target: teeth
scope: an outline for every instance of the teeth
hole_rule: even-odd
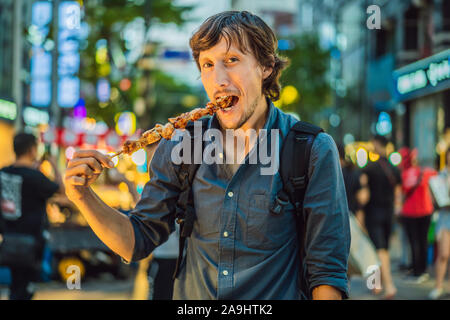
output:
[[[229,96],[220,96],[222,97],[219,97],[215,100],[218,102],[220,102]]]

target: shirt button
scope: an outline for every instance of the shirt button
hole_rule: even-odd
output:
[[[221,273],[225,276],[229,275],[228,274],[228,271],[226,270],[225,270]]]
[[[229,235],[227,231],[226,231],[223,233],[224,237],[228,237],[228,235]]]
[[[230,198],[233,197],[233,192],[229,191],[231,192],[228,192],[228,195]]]

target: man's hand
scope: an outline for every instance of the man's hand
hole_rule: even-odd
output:
[[[79,200],[88,189],[89,186],[94,182],[103,171],[103,167],[112,168],[114,165],[110,158],[106,155],[94,150],[81,150],[75,152],[73,158],[69,162],[65,174],[64,182],[66,194],[71,201]]]

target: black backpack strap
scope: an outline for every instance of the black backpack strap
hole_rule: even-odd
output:
[[[280,214],[284,206],[290,201],[295,206],[297,213],[300,213],[303,206],[304,195],[308,181],[308,167],[311,150],[314,139],[323,129],[309,123],[298,121],[289,131],[283,143],[280,156],[280,175],[283,182],[283,187],[277,195],[275,203],[271,210],[275,214]]]
[[[180,225],[179,246],[179,252],[173,277],[175,279],[178,275],[181,268],[181,264],[183,260],[186,238],[191,235],[195,220],[196,219],[194,206],[192,189],[191,187],[196,173],[200,165],[194,162],[194,152],[191,152],[191,163],[181,163],[178,175],[181,186],[181,191],[176,206],[175,221]],[[185,128],[190,132],[191,141],[191,151],[194,151],[194,122],[190,121]],[[203,148],[203,133],[207,130],[208,122],[211,117],[205,117],[197,121],[202,121],[202,150]]]
[[[280,160],[280,172],[282,180],[284,184],[284,191],[288,194],[289,199],[296,208],[297,212],[302,209],[304,196],[308,180],[308,169],[311,150],[314,139],[323,129],[312,124],[300,121],[291,128],[283,145]]]
[[[290,201],[295,207],[299,245],[299,255],[301,260],[300,281],[300,288],[305,298],[310,299],[309,286],[307,282],[306,271],[304,264],[305,249],[304,246],[306,231],[306,222],[307,218],[304,213],[303,204],[306,189],[308,182],[308,170],[311,151],[313,142],[315,138],[323,129],[309,123],[298,121],[290,130],[283,143],[280,156],[280,173],[283,183],[283,187],[277,195],[276,200],[271,210],[272,214],[281,214],[285,205]]]

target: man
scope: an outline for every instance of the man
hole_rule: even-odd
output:
[[[377,135],[371,140],[374,147],[374,152],[380,156],[378,161],[369,164],[363,171],[368,177],[368,182],[370,193],[370,199],[365,208],[365,225],[369,235],[377,251],[381,264],[381,274],[384,291],[384,299],[392,299],[396,294],[397,290],[393,282],[391,272],[389,252],[389,244],[394,216],[394,201],[395,203],[395,210],[399,212],[401,205],[401,179],[399,171],[388,161],[386,148],[389,141],[383,136]],[[378,294],[381,291],[375,290],[374,293]]]
[[[279,174],[261,175],[262,163],[250,164],[234,159],[231,164],[201,163],[192,185],[196,218],[192,234],[187,241],[185,262],[174,284],[173,299],[299,299],[298,271],[300,266],[293,206],[287,206],[282,214],[273,215],[268,208],[283,185]],[[278,80],[286,62],[276,55],[277,40],[271,29],[258,17],[246,12],[224,12],[208,18],[190,40],[190,45],[201,74],[201,79],[210,100],[229,95],[235,96],[233,106],[227,110],[220,110],[209,120],[208,127],[223,131],[230,129],[237,135],[253,130],[269,129],[266,140],[270,142],[271,129],[277,129],[283,138],[297,120],[275,108],[271,101],[278,98],[280,90]],[[128,261],[135,261],[145,257],[166,240],[174,229],[175,203],[180,193],[180,184],[177,174],[178,166],[172,162],[171,153],[177,142],[161,140],[150,166],[150,181],[145,187],[141,199],[130,219],[103,204],[89,187],[102,170],[102,166],[111,167],[108,157],[93,151],[78,151],[68,166],[65,177],[67,194],[78,206],[95,233],[114,251]],[[347,262],[350,240],[345,191],[335,143],[329,135],[322,133],[316,137],[312,148],[308,188],[305,195],[304,208],[308,215],[306,239],[306,260],[310,290],[314,299],[339,299],[347,296]],[[223,145],[232,145],[220,156],[230,160],[238,145],[228,139]],[[245,139],[245,160],[253,150],[251,139]]]
[[[367,175],[358,170],[352,162],[347,160],[345,154],[345,146],[342,144],[338,144],[338,149],[343,175],[349,209],[351,213],[353,213],[360,224],[364,227],[364,213],[362,209],[367,203],[370,197],[370,192],[367,185],[368,180]]]
[[[0,170],[0,193],[2,220],[5,233],[13,233],[33,235],[37,243],[36,252],[29,252],[30,255],[34,254],[38,257],[42,255],[44,244],[44,231],[47,223],[46,208],[46,201],[57,191],[64,192],[62,180],[55,165],[50,160],[55,172],[55,177],[59,184],[51,181],[37,169],[37,141],[35,136],[25,133],[19,133],[14,138],[13,147],[17,158],[13,164]],[[33,292],[31,282],[37,277],[36,272],[39,268],[35,265],[26,267],[9,266],[12,278],[10,289],[10,300],[28,300],[32,298]],[[40,263],[39,258],[36,263]]]

